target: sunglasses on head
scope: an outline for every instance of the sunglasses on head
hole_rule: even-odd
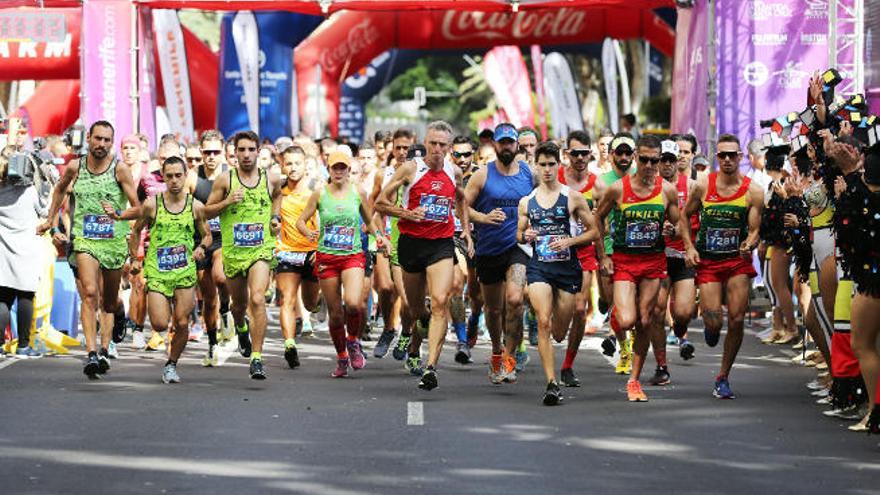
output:
[[[472,156],[474,152],[458,152],[452,151],[452,156],[456,158],[463,158],[461,157],[467,158]]]
[[[649,157],[639,156],[639,162],[644,165],[648,164],[649,163],[653,165],[655,165],[659,163],[661,158],[657,157]]]
[[[219,155],[223,153],[223,151],[221,150],[212,149],[208,149],[206,150],[202,150],[202,154],[205,155]]]
[[[727,159],[732,160],[736,159],[739,155],[740,154],[739,152],[729,151],[720,151],[716,153],[716,155],[719,160]]]
[[[590,156],[591,154],[591,150],[587,149],[574,149],[569,151],[570,156],[574,158],[578,158]]]

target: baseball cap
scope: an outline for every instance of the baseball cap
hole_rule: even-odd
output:
[[[697,155],[692,159],[692,164],[695,168],[697,166],[702,166],[708,168],[709,166],[709,162],[707,158],[703,155]]]
[[[669,154],[673,155],[677,159],[680,154],[680,150],[678,144],[673,141],[669,140],[665,140],[661,142],[661,155],[665,154]]]
[[[294,140],[287,136],[282,136],[275,140],[274,145],[276,149],[280,152],[285,151],[289,147],[294,145]]]
[[[511,139],[515,141],[518,140],[518,133],[516,129],[512,124],[506,123],[502,123],[495,127],[493,139],[497,142],[503,139]]]
[[[328,168],[333,167],[334,165],[342,163],[343,164],[350,168],[351,166],[351,157],[346,153],[342,151],[332,151],[328,157],[327,164]]]
[[[635,142],[632,137],[628,136],[624,136],[618,135],[612,141],[610,145],[610,150],[614,151],[623,146],[628,146],[631,150],[635,150]]]

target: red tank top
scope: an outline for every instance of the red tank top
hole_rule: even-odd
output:
[[[416,175],[411,184],[404,189],[402,203],[405,208],[412,210],[422,206],[426,211],[425,217],[420,223],[401,218],[398,223],[400,233],[416,238],[429,239],[452,238],[455,230],[453,215],[454,202],[456,193],[454,165],[446,162],[441,170],[433,171],[426,165],[422,159],[416,157]]]
[[[683,213],[688,197],[688,177],[683,174],[679,174],[676,184],[677,195],[680,212]],[[686,251],[685,250],[683,241],[680,237],[674,238],[666,236],[666,247],[682,252]],[[690,222],[692,240],[699,229],[699,214],[691,215]]]

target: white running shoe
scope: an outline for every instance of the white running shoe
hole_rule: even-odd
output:
[[[132,335],[132,339],[131,348],[134,350],[143,350],[146,346],[146,341],[142,331],[133,331]]]

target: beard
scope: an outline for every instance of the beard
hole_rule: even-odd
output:
[[[497,154],[497,158],[502,164],[507,165],[511,164],[515,158],[515,152],[508,150],[502,150]]]

